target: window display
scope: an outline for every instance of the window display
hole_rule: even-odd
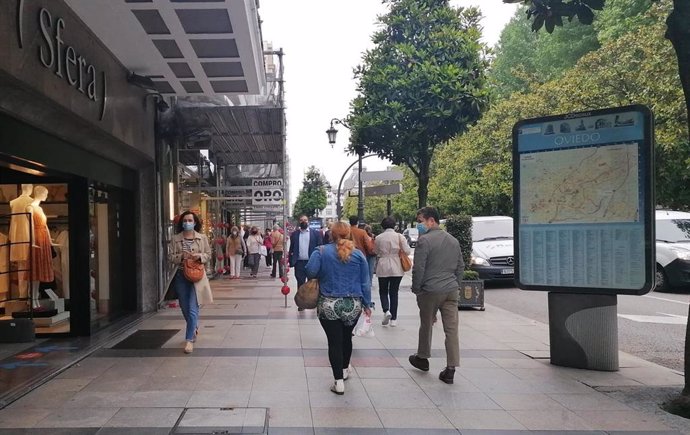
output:
[[[69,258],[67,236],[68,213],[67,198],[67,184],[45,184],[40,185],[26,184],[0,184],[0,313],[3,319],[18,318],[33,318],[37,333],[64,333],[70,331],[69,292]],[[64,255],[57,263],[58,252]],[[53,239],[58,234],[61,240]]]

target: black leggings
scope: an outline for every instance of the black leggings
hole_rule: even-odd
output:
[[[392,320],[397,320],[399,286],[403,277],[384,277],[386,278],[379,277],[379,293],[381,301],[381,305],[383,313],[390,311]]]
[[[355,325],[350,326],[346,325],[340,320],[331,320],[319,319],[322,326],[327,336],[329,349],[328,350],[330,363],[332,368],[334,379],[343,379],[343,369],[349,367],[352,353],[352,332]]]

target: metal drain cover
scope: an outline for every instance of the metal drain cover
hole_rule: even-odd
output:
[[[173,430],[172,434],[265,434],[267,423],[267,408],[186,408],[181,416]]]

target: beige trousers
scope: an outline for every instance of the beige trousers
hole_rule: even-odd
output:
[[[433,320],[437,312],[441,311],[441,318],[445,335],[445,346],[447,357],[447,366],[451,367],[455,367],[459,366],[458,306],[458,299],[459,295],[458,290],[444,293],[424,292],[417,294],[417,302],[419,309],[421,322],[419,332],[419,338],[417,355],[422,358],[430,358],[433,330]]]

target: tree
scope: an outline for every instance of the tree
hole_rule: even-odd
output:
[[[597,31],[598,40],[602,43],[612,41],[620,37],[629,32],[653,23],[653,19],[646,13],[652,5],[652,0],[607,0],[603,9],[598,15],[594,23],[594,27]]]
[[[594,19],[594,10],[602,10],[607,0],[502,0],[506,3],[521,3],[531,6],[527,11],[528,18],[534,18],[532,28],[535,32],[545,27],[548,33],[552,33],[556,26],[563,26],[563,18],[567,17],[571,22],[575,15],[582,24],[592,24]],[[666,21],[667,26],[665,36],[672,44],[676,54],[678,65],[678,72],[685,98],[686,111],[690,114],[690,0],[672,0],[673,6]],[[690,141],[690,117],[688,117],[686,125],[686,132]],[[690,380],[686,380],[685,394],[690,395]],[[690,356],[690,343],[686,353]],[[690,322],[687,330],[690,332]],[[689,365],[685,368],[690,368],[690,361]]]
[[[493,96],[499,99],[507,97],[514,92],[525,92],[535,84],[541,84],[560,77],[564,71],[571,68],[583,55],[600,48],[596,30],[591,26],[581,24],[577,19],[566,23],[551,35],[531,31],[531,23],[525,12],[526,8],[520,8],[503,30],[498,43],[494,49],[495,55],[488,77],[492,86]]]
[[[316,167],[310,166],[305,174],[303,182],[303,186],[299,193],[296,201],[293,207],[293,217],[298,218],[302,215],[306,215],[311,218],[318,215],[319,211],[324,209],[327,204],[327,192],[330,186],[326,179]]]
[[[686,120],[686,133],[690,143],[690,115],[690,91],[690,0],[673,0],[673,7],[666,21],[667,26],[665,36],[671,43],[675,51],[678,64],[678,72],[685,98]],[[516,3],[520,2],[531,5],[527,15],[534,18],[533,27],[535,31],[545,25],[548,32],[553,32],[554,26],[562,24],[562,18],[567,17],[571,19],[576,15],[585,24],[593,22],[593,9],[601,10],[606,0],[503,0],[507,3]],[[690,415],[690,376],[685,376],[685,383],[684,388],[679,399],[671,403],[671,409],[676,412]],[[690,321],[686,328],[685,353],[685,363],[684,370],[686,374],[690,373]]]
[[[352,102],[348,120],[352,130],[352,143],[360,145],[397,165],[406,165],[418,180],[418,206],[426,206],[431,162],[436,147],[465,130],[478,119],[486,98],[484,71],[486,67],[479,23],[480,15],[476,8],[452,8],[447,0],[383,0],[391,7],[389,13],[379,18],[380,28],[373,36],[374,48],[364,53],[362,65],[355,69],[359,95]]]
[[[660,4],[645,16],[654,22],[605,45],[600,49],[585,56],[559,79],[542,85],[535,85],[529,93],[518,93],[493,105],[483,116],[481,120],[462,135],[452,140],[436,154],[433,164],[434,175],[430,184],[430,196],[439,207],[449,213],[477,215],[512,214],[512,149],[511,128],[518,120],[552,114],[591,110],[637,102],[651,107],[655,115],[656,161],[656,199],[658,205],[676,209],[687,209],[690,204],[690,146],[684,132],[687,117],[672,48],[664,39],[664,16],[669,12]]]

